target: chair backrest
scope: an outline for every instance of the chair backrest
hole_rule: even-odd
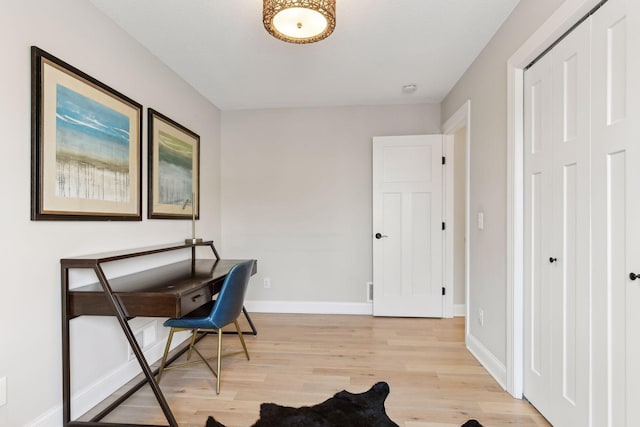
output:
[[[213,308],[207,319],[219,329],[235,321],[239,316],[242,310],[244,304],[244,300],[250,277],[254,267],[255,260],[249,260],[235,265],[231,268],[224,281]]]

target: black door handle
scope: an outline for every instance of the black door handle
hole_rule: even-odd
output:
[[[383,235],[380,233],[376,233],[375,236],[376,239],[379,239],[388,237],[387,235]]]
[[[549,260],[550,264],[551,263],[557,262],[557,258],[554,257],[550,257]]]
[[[631,272],[629,275],[630,280],[635,281],[633,280],[640,279],[640,274],[638,274]]]

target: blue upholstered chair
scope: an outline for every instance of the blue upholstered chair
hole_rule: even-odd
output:
[[[250,260],[234,265],[227,275],[215,300],[208,303],[191,313],[181,318],[172,318],[165,321],[163,326],[171,328],[158,374],[158,382],[160,382],[163,371],[170,368],[165,366],[167,357],[172,339],[175,332],[187,330],[192,330],[192,335],[188,356],[189,360],[193,349],[207,366],[217,379],[216,391],[219,395],[220,387],[222,328],[229,324],[234,323],[248,361],[250,357],[240,328],[237,319],[242,311],[245,295],[250,277],[256,260]],[[215,370],[195,346],[196,338],[199,331],[216,332],[218,340],[217,359],[217,369]],[[186,365],[172,365],[171,368]]]

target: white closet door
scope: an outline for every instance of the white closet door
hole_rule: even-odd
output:
[[[551,412],[549,394],[551,379],[551,306],[552,294],[551,271],[548,265],[552,253],[551,230],[552,220],[552,125],[552,65],[551,56],[547,55],[525,73],[525,98],[524,142],[525,162],[524,166],[525,218],[524,228],[525,234],[525,286],[524,323],[525,327],[524,376],[524,395],[543,415]]]
[[[594,403],[593,426],[636,426],[640,417],[640,337],[638,330],[640,323],[640,280],[630,281],[629,272],[640,273],[640,87],[639,83],[640,67],[638,50],[640,45],[640,3],[636,0],[610,0],[593,17],[593,105],[592,112],[593,234],[593,312],[592,325],[596,341],[593,347],[593,399]]]
[[[552,336],[551,349],[552,371],[550,396],[554,410],[552,423],[556,426],[587,426],[589,418],[589,371],[590,331],[589,327],[590,283],[590,108],[590,31],[591,20],[586,20],[553,49],[553,162],[553,237],[552,257],[558,260],[548,264],[552,271]]]
[[[590,22],[585,21],[525,73],[525,175],[525,299],[525,396],[556,426],[588,425],[589,413],[589,297],[590,293],[589,210],[590,194],[589,171],[589,42]]]

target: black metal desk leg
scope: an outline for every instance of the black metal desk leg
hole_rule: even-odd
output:
[[[62,295],[62,352],[63,398],[63,425],[67,426],[71,419],[70,386],[70,354],[69,331],[69,318],[67,314],[68,301],[69,271],[67,268],[63,268],[61,273]]]
[[[244,315],[250,326],[252,331],[251,335],[257,335],[257,330],[249,314],[244,306],[243,306],[242,310],[243,310]]]
[[[118,298],[113,293],[106,277],[100,265],[94,267],[94,270],[104,290],[120,324],[121,328],[125,334],[128,341],[157,400],[166,418],[169,423],[170,427],[178,427],[178,424],[154,376],[152,371],[143,354],[127,321],[125,313]]]

